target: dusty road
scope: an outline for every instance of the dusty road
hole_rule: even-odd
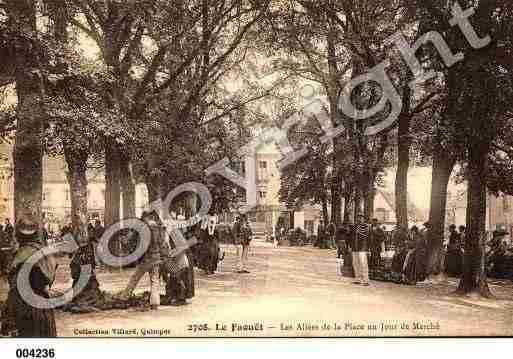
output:
[[[404,286],[391,283],[371,282],[370,288],[351,284],[351,279],[338,276],[334,251],[310,248],[273,248],[257,243],[251,250],[249,264],[250,274],[235,274],[235,252],[232,246],[225,247],[227,255],[216,274],[210,277],[196,271],[196,297],[185,307],[162,307],[156,312],[143,312],[133,309],[84,314],[57,313],[58,336],[194,336],[369,336],[476,335],[513,335],[513,283],[491,284],[496,300],[481,300],[451,296],[457,282],[453,280],[441,285],[423,284]],[[118,271],[100,271],[98,276],[102,289],[112,292],[121,290],[127,282],[130,270]],[[60,267],[57,288],[63,289],[71,285],[66,267]],[[143,279],[140,291],[148,290],[147,279]],[[5,296],[5,282],[0,287],[1,296]]]

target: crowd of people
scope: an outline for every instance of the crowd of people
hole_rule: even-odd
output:
[[[410,228],[398,226],[391,232],[385,232],[376,219],[372,220],[370,224],[366,223],[363,216],[358,216],[355,224],[343,223],[334,230],[321,224],[318,229],[317,242],[318,248],[333,248],[332,242],[336,243],[337,257],[344,259],[345,274],[356,277],[355,283],[368,285],[370,279],[393,281],[398,283],[413,284],[425,280],[428,274],[429,248],[429,233],[431,226],[429,222],[424,223],[421,230],[416,225]],[[513,254],[509,249],[505,237],[508,233],[502,230],[494,230],[490,241],[485,243],[485,254],[486,268],[490,277],[501,279],[513,279]],[[448,277],[458,277],[463,273],[464,253],[464,247],[466,232],[465,226],[450,225],[448,239],[442,251],[442,259],[440,268],[435,268],[436,271],[443,271]],[[389,253],[393,253],[392,258],[388,257]]]
[[[355,223],[343,223],[337,227],[331,223],[326,226],[321,222],[317,231],[317,247],[322,248],[337,248],[337,258],[343,258],[344,268],[343,272],[347,275],[354,276],[354,283],[368,286],[370,278],[381,280],[391,280],[396,282],[412,284],[425,279],[428,259],[428,241],[427,234],[431,226],[427,221],[421,230],[416,225],[409,228],[399,226],[392,232],[386,232],[377,219],[373,219],[370,223],[366,223],[364,216],[358,215]],[[384,254],[389,252],[386,247],[393,249],[393,256],[390,261]],[[452,263],[452,258],[448,259]]]
[[[217,229],[217,216],[207,216],[190,230],[183,233],[187,239],[194,237],[198,240],[194,246],[181,248],[176,246],[170,234],[173,229],[169,228],[169,224],[163,223],[156,212],[143,212],[141,218],[147,225],[150,231],[148,248],[136,264],[136,268],[129,278],[124,290],[111,296],[114,301],[129,301],[143,278],[148,273],[150,288],[148,310],[157,310],[163,297],[168,305],[184,306],[195,294],[194,266],[202,269],[207,276],[215,273],[218,263],[224,256],[219,245],[221,233]],[[17,242],[17,248],[13,249],[13,255],[5,266],[8,276],[9,292],[7,301],[2,317],[2,334],[21,337],[53,337],[57,335],[53,309],[43,309],[25,302],[18,287],[18,277],[23,266],[32,255],[47,245],[43,230],[35,220],[25,218],[17,222],[15,227],[6,225],[2,232],[2,241],[6,232],[10,234],[9,243]],[[70,257],[70,270],[74,289],[79,282],[84,265],[91,269],[83,289],[73,294],[73,301],[66,306],[79,305],[95,297],[105,299],[100,290],[96,274],[97,267],[101,262],[97,252],[102,250],[98,244],[105,230],[100,221],[96,220],[94,224],[90,223],[87,228],[87,236],[78,236],[71,225],[62,227],[61,238],[73,238],[80,247]],[[54,256],[45,256],[31,271],[28,284],[41,300],[50,298],[50,288],[54,281],[57,267]],[[242,215],[236,219],[232,232],[237,250],[237,273],[241,274],[248,273],[247,262],[252,233],[246,216]],[[140,239],[136,232],[131,232],[131,242],[137,243]],[[161,282],[165,282],[165,295],[161,296]]]
[[[218,225],[216,216],[206,216],[189,230],[183,232],[186,239],[196,238],[197,242],[191,247],[180,248],[175,245],[170,224],[162,222],[157,212],[143,212],[141,218],[150,230],[150,238],[147,251],[136,263],[124,290],[111,296],[117,301],[128,301],[144,277],[148,274],[149,284],[148,310],[157,310],[162,303],[162,297],[168,305],[183,306],[195,295],[194,267],[200,268],[207,276],[215,273],[224,256],[219,243],[226,242],[226,235],[233,237],[227,242],[235,245],[237,258],[236,273],[241,274],[249,273],[247,262],[252,233],[247,216],[239,216],[232,227],[226,228]],[[359,215],[354,223],[343,223],[339,225],[320,223],[314,247],[337,249],[337,258],[343,258],[344,270],[354,278],[354,284],[370,286],[370,279],[395,281],[399,283],[414,284],[426,278],[429,252],[428,237],[431,226],[427,221],[420,230],[416,225],[409,228],[399,226],[392,232],[387,233],[376,218],[367,223],[363,215]],[[20,220],[14,227],[7,218],[0,231],[0,249],[10,252],[10,257],[2,256],[2,270],[8,275],[9,291],[6,309],[7,317],[12,318],[10,329],[15,328],[17,337],[48,337],[57,336],[53,309],[41,309],[25,302],[18,287],[18,276],[23,265],[34,253],[47,245],[47,232],[31,219]],[[70,270],[74,289],[79,282],[84,265],[92,269],[84,289],[74,293],[72,304],[79,304],[101,292],[96,275],[97,266],[101,263],[98,252],[102,250],[98,244],[105,231],[100,221],[96,220],[87,226],[87,235],[78,236],[71,225],[62,229],[61,236],[76,240],[80,248],[71,255]],[[443,267],[447,274],[453,276],[460,275],[463,267],[465,227],[451,225]],[[53,257],[43,257],[30,273],[29,285],[41,299],[50,298],[49,288],[55,279],[56,265]],[[503,239],[507,232],[495,231],[487,253],[487,267],[490,273],[501,271],[501,260],[507,251]],[[135,232],[125,234],[135,250],[140,239]],[[165,283],[165,295],[161,295],[161,282]],[[9,327],[2,318],[2,330]],[[393,249],[393,257],[389,257],[389,249]]]

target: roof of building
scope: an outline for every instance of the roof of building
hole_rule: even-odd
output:
[[[410,218],[414,218],[419,221],[423,221],[427,220],[427,214],[423,211],[418,208],[411,199],[409,195],[408,196],[407,204],[408,208],[408,215]],[[387,192],[382,190],[377,191],[380,192],[387,203],[394,211],[396,210],[395,201],[395,193],[391,192]]]

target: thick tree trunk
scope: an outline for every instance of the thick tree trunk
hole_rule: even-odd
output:
[[[329,21],[329,29],[327,39],[327,54],[330,78],[329,84],[326,88],[328,94],[330,111],[330,120],[333,127],[337,127],[339,118],[338,109],[338,92],[340,86],[338,82],[338,70],[336,46],[336,27]],[[343,173],[341,169],[343,159],[343,144],[340,137],[333,138],[333,148],[334,154],[332,162],[333,170],[334,175],[332,179],[331,190],[331,222],[337,226],[341,224],[342,218],[342,193]]]
[[[76,240],[83,241],[87,239],[88,211],[88,207],[87,188],[88,184],[87,177],[87,166],[88,152],[86,151],[74,150],[66,145],[64,149],[65,158],[68,168],[67,178],[70,187],[71,201],[71,212],[73,232]]]
[[[410,152],[411,144],[410,127],[412,118],[411,113],[412,90],[409,86],[405,86],[403,93],[403,107],[398,121],[397,148],[397,156],[398,164],[395,182],[395,203],[397,224],[402,227],[407,228],[408,226],[408,174],[410,163]],[[408,75],[405,79],[406,83],[412,80],[412,76]]]
[[[372,219],[373,219],[374,215],[374,205],[375,195],[376,193],[375,189],[373,189],[366,192],[364,202],[364,215],[365,219],[369,224]]]
[[[162,199],[163,191],[163,187],[161,179],[161,175],[156,170],[159,166],[159,161],[156,156],[151,156],[146,165],[146,187],[147,185],[149,204],[150,204],[158,200]]]
[[[333,166],[335,173],[332,179],[331,188],[331,222],[337,225],[337,226],[341,224],[342,220],[342,188],[343,180],[342,171],[338,167],[340,166],[338,162],[339,160],[337,155],[333,160]],[[338,143],[335,139],[334,143],[335,147],[338,147]]]
[[[411,144],[409,132],[410,124],[410,116],[402,116],[399,121],[398,136],[398,164],[395,182],[395,192],[396,212],[397,224],[402,227],[408,227],[408,210],[407,206],[408,198],[408,175],[410,160],[409,155]]]
[[[338,226],[341,222],[341,214],[342,210],[341,203],[342,202],[341,195],[341,191],[339,190],[339,186],[335,185],[333,187],[332,185],[331,198],[331,222],[337,225]]]
[[[446,211],[447,191],[449,180],[455,164],[455,161],[445,148],[437,144],[434,149],[432,175],[429,221],[432,226],[428,233],[428,261],[427,274],[439,274],[442,269],[442,248],[444,236]]]
[[[5,2],[12,30],[23,34],[18,40],[15,56],[16,67],[15,74],[18,101],[17,110],[17,124],[14,148],[14,208],[15,220],[30,217],[42,223],[42,190],[43,152],[42,139],[44,115],[43,103],[44,87],[42,82],[38,51],[31,38],[36,39],[36,5],[34,0],[9,0]]]
[[[325,224],[329,223],[329,218],[328,205],[327,200],[325,197],[322,201],[322,208],[323,220]]]
[[[353,209],[354,214],[353,217],[356,222],[358,215],[362,214],[362,206],[363,198],[362,191],[359,187],[355,188],[354,201],[354,205]]]
[[[134,218],[136,215],[136,190],[135,181],[133,175],[132,166],[128,157],[128,156],[123,153],[120,153],[121,157],[120,162],[121,186],[122,190],[123,218],[125,219],[130,218]]]
[[[162,193],[159,179],[155,177],[157,176],[152,176],[152,178],[147,179],[146,184],[148,195],[149,203],[155,202],[161,198],[161,193]]]
[[[121,174],[119,148],[114,140],[106,139],[105,148],[105,208],[104,212],[105,224],[107,226],[111,225],[119,221],[120,217],[120,205],[121,187],[120,180]]]
[[[363,212],[365,219],[367,223],[371,223],[370,222],[374,215],[374,203],[376,192],[375,185],[374,187],[374,182],[375,182],[373,178],[369,178],[364,190],[363,196],[364,212]]]
[[[492,296],[487,283],[484,259],[484,246],[486,235],[485,231],[486,223],[486,184],[485,179],[489,150],[489,145],[485,144],[474,144],[468,147],[469,156],[468,173],[468,187],[469,195],[467,224],[467,228],[465,240],[465,248],[463,273],[456,293],[464,295],[472,293],[476,293],[487,298]]]
[[[344,216],[343,221],[346,223],[350,223],[354,221],[353,215],[354,216],[353,198],[352,193],[348,192],[344,195]]]

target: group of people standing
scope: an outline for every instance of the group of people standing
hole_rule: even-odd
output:
[[[407,227],[398,226],[392,236],[392,243],[395,249],[394,255],[392,259],[391,271],[395,279],[400,279],[401,283],[412,284],[425,280],[427,276],[428,258],[428,234],[431,227],[430,222],[425,222],[422,230],[416,226],[412,226],[409,231]]]
[[[335,241],[337,245],[337,257],[343,256],[346,265],[351,265],[352,273],[355,279],[354,284],[369,285],[369,268],[379,267],[381,260],[381,254],[385,240],[385,233],[378,223],[377,219],[373,219],[371,223],[366,223],[363,215],[358,215],[355,224],[344,223],[335,231]],[[370,259],[368,254],[370,251]]]
[[[382,254],[385,250],[387,235],[376,218],[368,223],[363,215],[358,215],[354,224],[344,223],[335,230],[334,241],[337,245],[337,256],[344,259],[344,266],[355,279],[354,284],[368,286],[370,277],[377,277],[374,273],[382,271],[391,271],[400,282],[411,283],[424,280],[426,276],[427,263],[428,257],[427,232],[431,226],[426,222],[422,231],[416,225],[410,229],[399,227],[392,233],[392,243],[395,247],[395,251],[390,268],[386,268],[383,262]]]
[[[166,284],[166,298],[170,305],[179,306],[187,304],[186,300],[192,298],[195,290],[194,284],[193,256],[190,248],[177,248],[170,235],[165,225],[160,219],[157,213],[153,212],[144,212],[141,218],[150,228],[150,240],[148,248],[136,267],[135,271],[131,276],[126,287],[122,292],[117,295],[119,299],[127,300],[131,295],[143,277],[148,274],[150,282],[150,297],[149,302],[151,310],[157,310],[161,303],[160,288],[161,277]]]
[[[249,225],[248,219],[245,215],[241,215],[236,218],[233,228],[227,229],[225,225],[220,228],[217,224],[218,221],[216,216],[209,216],[205,217],[201,224],[197,226],[192,231],[198,240],[198,243],[192,247],[196,266],[204,271],[208,275],[214,274],[217,269],[218,263],[224,259],[225,255],[221,250],[219,243],[224,242],[233,243],[236,247],[236,253],[237,259],[236,272],[240,274],[250,273],[247,268],[247,263],[250,245],[252,238],[252,231]],[[227,240],[226,236],[232,237]]]
[[[187,300],[193,298],[195,293],[194,265],[203,269],[208,276],[217,270],[217,264],[222,258],[218,242],[219,233],[216,229],[217,220],[215,216],[207,216],[194,228],[184,233],[186,239],[195,236],[199,241],[194,247],[177,248],[170,234],[173,229],[167,224],[162,222],[157,212],[143,212],[141,218],[150,230],[149,242],[147,250],[137,263],[135,270],[131,275],[124,290],[114,295],[114,300],[126,301],[130,298],[144,276],[148,274],[150,287],[149,310],[157,310],[161,302],[161,279],[165,284],[165,293],[166,304],[181,306],[187,304]],[[23,337],[53,337],[57,335],[53,309],[41,309],[25,302],[18,287],[18,276],[23,266],[34,253],[45,247],[44,235],[37,221],[26,218],[17,223],[13,234],[19,245],[8,271],[9,294],[5,311],[1,316],[12,320],[2,322],[2,334]],[[92,269],[84,289],[74,295],[72,304],[76,305],[84,298],[99,292],[99,284],[96,278],[96,268],[99,260],[96,255],[97,245],[105,230],[98,220],[94,225],[90,224],[87,229],[87,236],[73,236],[80,248],[71,255],[70,267],[74,288],[78,282],[84,265]],[[57,266],[53,256],[45,256],[33,267],[28,284],[41,299],[50,298],[50,288],[54,281]],[[237,250],[237,273],[249,273],[246,266],[252,234],[247,218],[241,214],[237,219],[233,227],[233,233]],[[138,237],[137,231],[130,234]],[[64,233],[74,235],[73,231]],[[134,240],[140,241],[141,237]]]
[[[445,257],[445,271],[447,275],[452,276],[457,276],[461,275],[463,268],[463,256],[464,252],[463,250],[465,238],[465,226],[459,226],[458,231],[456,225],[453,224],[449,226],[449,240],[447,245],[447,249]]]
[[[313,246],[323,249],[333,249],[337,248],[336,241],[336,234],[337,228],[335,224],[331,222],[325,225],[323,220],[321,220],[317,228],[317,235],[316,240]]]
[[[16,243],[14,239],[14,228],[11,223],[9,218],[6,218],[4,225],[0,225],[0,275],[8,273],[8,269],[9,265],[12,260],[15,251]]]

